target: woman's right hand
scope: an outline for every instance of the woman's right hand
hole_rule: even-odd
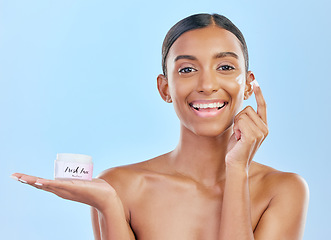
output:
[[[106,211],[108,207],[117,207],[113,205],[121,203],[117,194],[114,188],[108,183],[102,179],[93,179],[92,181],[76,180],[50,180],[24,174],[18,173],[13,173],[12,177],[23,183],[28,184],[39,189],[53,193],[60,197],[65,199],[83,203],[87,204],[95,208],[101,212]]]

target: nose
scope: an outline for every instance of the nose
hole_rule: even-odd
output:
[[[200,71],[200,75],[198,81],[197,88],[197,92],[209,95],[213,93],[218,91],[220,87],[216,74],[211,71],[205,70],[204,71]]]

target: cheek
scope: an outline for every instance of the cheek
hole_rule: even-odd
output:
[[[194,87],[194,81],[191,80],[193,79],[186,79],[173,78],[169,79],[169,92],[171,96],[173,101],[179,100],[177,101],[183,101],[183,98],[185,98],[193,91]]]
[[[241,74],[235,78],[235,81],[229,81],[227,84],[226,89],[229,94],[231,98],[231,108],[234,114],[236,114],[241,110],[243,103],[244,96],[245,82],[245,74]]]
[[[245,74],[241,73],[243,74],[238,75],[235,80],[236,80],[236,81],[239,85],[243,85],[243,84],[245,81]]]
[[[189,94],[188,87],[183,84],[175,84],[174,86],[173,84],[171,88],[169,85],[169,90],[171,95],[173,106],[178,117],[181,119],[182,116],[181,116],[183,112],[186,112],[188,105],[184,104],[187,102],[187,97]]]
[[[244,92],[246,80],[246,74],[243,74],[243,73],[239,75],[236,79],[236,81],[238,85],[236,91],[238,92],[237,99],[237,100],[241,100],[242,103],[244,96]]]
[[[241,74],[236,77],[231,79],[232,80],[226,81],[225,91],[226,90],[230,94],[231,98],[234,98],[231,100],[237,100],[243,98],[244,91],[245,85],[245,74]]]

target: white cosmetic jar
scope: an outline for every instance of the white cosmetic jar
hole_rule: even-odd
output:
[[[92,158],[91,156],[81,154],[63,153],[58,153],[55,161],[55,165],[54,178],[57,179],[67,179],[74,180],[72,179],[85,180],[92,180],[93,169],[93,165]]]

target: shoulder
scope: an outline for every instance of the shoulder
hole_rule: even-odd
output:
[[[259,182],[260,188],[259,194],[268,192],[268,204],[266,209],[262,215],[255,233],[256,239],[277,239],[274,237],[285,239],[302,239],[309,200],[309,191],[307,182],[299,174],[288,172],[284,172],[262,165],[258,164],[253,171],[255,175],[254,178]]]
[[[277,191],[284,191],[295,190],[300,191],[303,193],[308,193],[308,185],[304,178],[302,177],[298,174],[290,172],[284,172],[259,163],[254,162],[252,171],[251,172],[251,176],[252,178],[256,178],[257,180],[262,182],[266,185],[275,189],[277,189]]]
[[[308,191],[308,185],[304,178],[302,177],[298,174],[290,172],[284,172],[278,171],[269,174],[265,176],[269,181],[279,186],[279,188],[285,191],[290,190],[295,190],[304,192]]]
[[[129,221],[131,214],[130,215],[132,203],[133,205],[136,200],[141,198],[145,184],[146,175],[149,175],[151,171],[148,169],[149,161],[139,163],[121,166],[116,167],[108,169],[99,174],[97,177],[104,180],[110,184],[115,190],[121,201],[123,205],[126,217]]]
[[[265,196],[268,200],[272,204],[280,201],[289,203],[288,204],[289,207],[291,202],[293,205],[298,204],[302,206],[303,208],[307,206],[309,199],[309,188],[307,183],[303,177],[298,174],[290,172],[285,172],[277,170],[268,166],[264,165],[254,162],[252,171],[250,172],[251,184],[255,186],[257,190],[257,194]]]
[[[127,194],[135,192],[134,195],[137,195],[139,190],[143,187],[144,183],[149,176],[158,174],[157,169],[160,167],[154,167],[160,163],[158,162],[162,162],[162,156],[158,156],[158,157],[145,161],[133,164],[121,166],[116,167],[108,169],[99,174],[97,177],[103,179],[113,186],[118,193],[122,193],[126,192]]]
[[[307,183],[304,178],[299,175],[295,173],[287,172],[282,172],[278,172],[272,173],[266,176],[267,181],[271,183],[275,190],[274,194],[273,201],[287,202],[289,207],[292,204],[298,207],[300,206],[304,209],[307,205],[309,200],[309,188]]]
[[[144,169],[140,167],[136,164],[131,164],[133,165],[128,165],[120,166],[108,169],[99,174],[97,178],[100,178],[105,180],[106,181],[116,189],[116,191],[123,190],[123,189],[131,186],[132,189],[134,183],[134,185],[136,185],[141,177],[144,171]]]

